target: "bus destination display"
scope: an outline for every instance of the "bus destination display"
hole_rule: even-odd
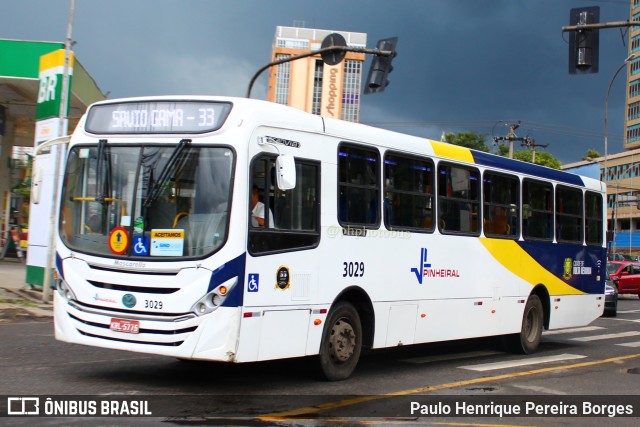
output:
[[[188,101],[158,101],[154,102],[134,102],[94,105],[88,112],[86,127],[88,132],[98,134],[155,134],[178,133],[200,133],[209,132],[219,129],[226,119],[231,108],[231,103]]]

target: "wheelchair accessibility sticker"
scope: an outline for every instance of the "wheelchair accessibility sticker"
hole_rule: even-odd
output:
[[[133,236],[133,255],[140,256],[149,256],[149,237],[145,236]]]
[[[259,288],[259,274],[253,273],[249,273],[248,276],[247,284],[248,288],[248,292],[258,292]]]

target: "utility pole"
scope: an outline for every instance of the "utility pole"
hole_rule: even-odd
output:
[[[508,157],[512,159],[514,152],[514,142],[517,141],[521,142],[525,142],[525,138],[519,137],[516,136],[515,131],[520,125],[520,120],[516,123],[511,125],[508,132],[506,136],[502,137],[494,137],[493,139],[496,144],[500,141],[509,141],[509,153]]]
[[[57,214],[58,200],[58,182],[60,171],[60,152],[63,148],[59,146],[52,149],[54,157],[54,179],[52,201],[49,221],[50,225],[48,240],[47,256],[43,281],[43,288],[42,299],[45,303],[49,302],[52,271],[55,264],[55,230]],[[66,37],[65,42],[65,55],[64,60],[62,88],[59,115],[60,126],[59,127],[61,136],[66,131],[67,127],[67,111],[69,103],[68,93],[69,89],[69,79],[70,63],[72,43],[72,32],[75,8],[75,0],[70,0],[69,7],[69,12]]]
[[[533,138],[529,138],[529,136],[524,136],[524,142],[520,144],[522,145],[520,146],[525,146],[531,150],[532,152],[532,163],[535,164],[535,159],[536,147],[540,147],[544,148],[548,147],[549,144],[537,144]]]

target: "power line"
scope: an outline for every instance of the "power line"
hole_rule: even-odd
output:
[[[486,121],[488,120],[468,121],[463,121],[456,120],[452,121],[409,121],[405,122],[399,121],[370,121],[362,123],[373,126],[389,128],[410,128],[443,127],[468,128],[480,128],[493,129],[497,122],[504,122],[500,120]],[[566,136],[570,136],[601,140],[604,136],[603,132],[593,130],[593,131],[561,125],[550,124],[546,123],[529,121],[522,121],[522,126],[527,128],[530,131],[542,132]],[[609,137],[616,140],[623,140],[623,134],[614,134]]]

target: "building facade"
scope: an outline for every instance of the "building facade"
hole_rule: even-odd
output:
[[[629,27],[629,56],[633,55],[637,56],[629,62],[627,69],[626,110],[624,147],[626,150],[640,148],[640,26]],[[634,21],[640,21],[640,0],[631,0],[630,20]]]
[[[323,63],[320,54],[284,63],[270,68],[268,94],[269,101],[288,105],[318,115],[355,122],[359,122],[362,77],[365,54],[359,53],[347,52],[345,59],[338,64],[331,66]],[[271,60],[274,61],[320,49],[323,39],[333,33],[339,33],[344,37],[349,47],[366,48],[366,34],[362,33],[278,26],[274,40]]]

